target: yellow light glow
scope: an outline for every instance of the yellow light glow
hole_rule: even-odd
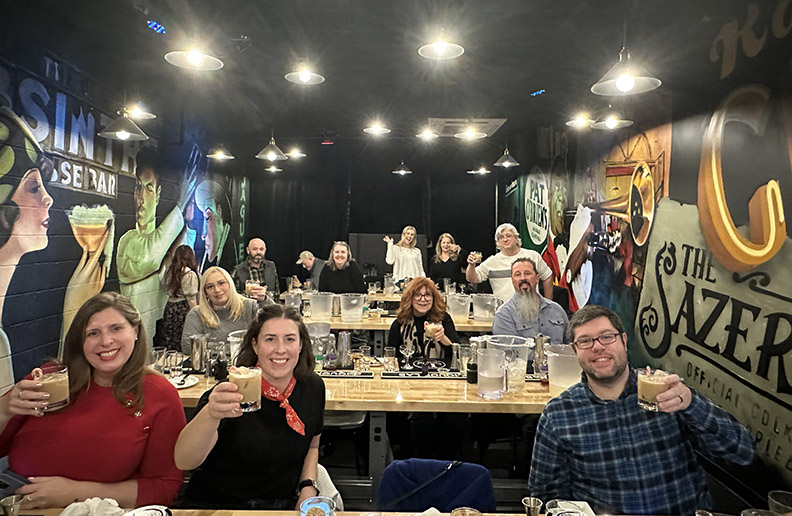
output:
[[[130,133],[127,131],[121,130],[123,131],[118,131],[115,133],[117,138],[121,140],[126,140],[130,137]]]
[[[434,43],[434,50],[438,57],[442,56],[446,51],[448,46],[447,45],[443,40],[438,40],[438,41]]]
[[[304,83],[308,83],[311,79],[311,72],[308,70],[304,69],[299,72],[299,79]]]
[[[275,161],[277,157],[277,154],[273,152],[269,152],[266,156],[266,158],[270,161]]]
[[[143,113],[143,112],[138,105],[134,105],[129,111],[129,115],[134,118],[140,117]]]
[[[424,128],[421,132],[417,134],[417,138],[418,137],[424,140],[430,140],[438,137],[439,136],[428,128]]]
[[[617,89],[622,92],[628,92],[632,90],[635,86],[635,78],[627,73],[622,73],[616,80],[615,84]]]
[[[187,59],[189,63],[196,67],[200,65],[204,59],[204,54],[200,51],[196,49],[192,49],[187,52]]]
[[[618,125],[618,121],[616,117],[612,115],[606,119],[605,124],[608,129],[614,129]]]

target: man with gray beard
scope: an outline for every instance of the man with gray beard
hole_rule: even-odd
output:
[[[511,264],[511,279],[515,292],[511,298],[498,309],[494,317],[493,326],[493,334],[500,335],[513,335],[532,338],[540,333],[550,337],[552,343],[561,343],[566,342],[566,330],[568,319],[566,313],[560,305],[539,295],[537,288],[539,281],[535,262],[529,258],[518,258]]]

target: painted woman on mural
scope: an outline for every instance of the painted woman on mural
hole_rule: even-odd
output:
[[[45,156],[26,123],[7,108],[0,108],[0,393],[14,382],[10,343],[2,327],[2,318],[8,286],[22,256],[30,252],[42,250],[48,246],[49,240],[47,233],[50,220],[49,210],[54,201],[45,188],[43,179],[52,175],[52,162]],[[67,287],[64,302],[64,326],[68,327],[74,315],[84,300],[101,291],[105,277],[105,267],[99,263],[100,251],[90,255],[84,247],[84,252]],[[103,249],[111,228],[109,224],[102,237],[99,249]]]
[[[230,204],[227,200],[227,196],[220,184],[212,180],[203,180],[195,191],[195,203],[202,212],[204,219],[204,228],[202,238],[204,242],[204,252],[199,264],[201,274],[213,266],[219,266],[223,250],[230,232],[231,224],[225,221],[226,216],[230,219]]]

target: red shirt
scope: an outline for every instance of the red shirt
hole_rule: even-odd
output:
[[[165,378],[150,374],[144,378],[143,395],[144,408],[138,413],[133,413],[114,398],[111,389],[94,383],[67,407],[41,417],[14,416],[0,435],[0,456],[9,454],[9,469],[24,476],[62,476],[73,480],[112,483],[133,479],[138,480],[137,506],[156,504],[169,505],[174,500],[183,481],[183,474],[174,464],[174,446],[180,432],[185,425],[184,411],[177,391]]]

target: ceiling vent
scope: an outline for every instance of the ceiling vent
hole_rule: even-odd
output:
[[[428,118],[429,128],[441,137],[452,137],[456,134],[465,132],[469,128],[473,128],[474,131],[484,133],[490,138],[507,120],[506,118]]]

